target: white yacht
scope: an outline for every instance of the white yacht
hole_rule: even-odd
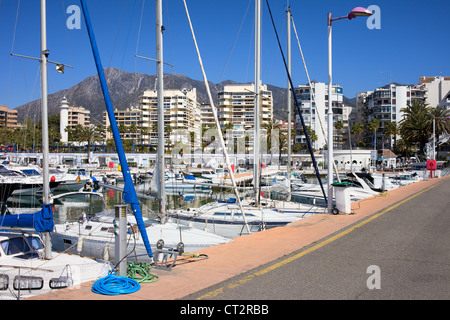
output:
[[[263,205],[258,208],[250,203],[242,203],[243,215],[239,205],[235,202],[229,201],[219,201],[206,204],[198,208],[178,209],[168,211],[168,216],[177,222],[199,229],[205,230],[227,238],[234,238],[247,233],[249,229],[251,233],[279,226],[283,226],[299,219],[298,217],[287,214],[283,214],[276,208],[266,207]]]
[[[52,252],[52,259],[42,259],[44,246],[40,237],[34,233],[4,231],[0,233],[0,299],[22,299],[46,293],[64,288],[75,288],[82,283],[96,280],[107,275],[112,267],[110,263],[65,253]]]
[[[115,230],[114,213],[110,211],[101,213],[90,219],[84,214],[78,221],[55,225],[55,230],[52,234],[52,244],[55,249],[106,260],[114,261],[115,257]],[[157,248],[157,244],[163,242],[165,248],[170,248],[175,249],[182,246],[184,252],[192,252],[200,250],[204,248],[229,242],[230,240],[212,233],[187,226],[171,222],[161,223],[159,221],[147,219],[145,222],[147,234],[154,252]],[[129,260],[148,261],[150,260],[139,232],[133,215],[127,214],[128,228],[128,244],[127,251]]]

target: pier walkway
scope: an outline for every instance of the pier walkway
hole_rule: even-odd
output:
[[[190,299],[266,299],[270,300],[285,299],[364,299],[368,297],[347,296],[344,291],[338,296],[297,296],[293,293],[289,296],[278,296],[275,292],[259,297],[246,295],[244,289],[246,283],[255,283],[254,279],[277,273],[281,274],[280,270],[296,261],[301,260],[321,248],[328,248],[336,244],[337,240],[347,239],[355,230],[364,233],[363,226],[373,226],[370,237],[383,238],[382,228],[373,225],[383,216],[385,217],[397,209],[413,212],[417,211],[415,216],[419,216],[423,210],[437,211],[442,209],[436,196],[430,196],[436,192],[442,201],[449,204],[450,194],[450,176],[440,178],[430,179],[392,190],[386,193],[352,203],[352,215],[342,215],[318,214],[281,227],[240,237],[229,243],[207,248],[199,252],[207,255],[209,259],[198,259],[180,256],[175,267],[170,271],[152,269],[152,273],[159,277],[158,281],[142,285],[140,290],[132,294],[113,296],[96,294],[91,291],[92,283],[87,283],[76,289],[66,289],[31,298],[35,300],[167,300]],[[330,274],[336,271],[332,264],[333,256],[339,254],[335,252],[330,256],[322,256],[324,265],[317,266],[317,270],[329,269]],[[364,268],[358,276],[365,282],[370,276]],[[396,239],[385,239],[384,246],[396,246]],[[399,232],[408,233],[408,220],[403,219],[404,225]],[[443,257],[446,268],[450,265],[448,254]],[[381,260],[380,251],[386,248],[372,248]],[[321,276],[309,273],[302,276],[312,278]],[[364,264],[375,264],[369,256]],[[415,221],[412,228],[423,229],[428,226],[419,227]],[[446,280],[442,279],[443,286],[448,286],[448,274]],[[384,299],[398,299],[394,292],[392,297],[384,297]],[[448,298],[448,289],[444,295],[436,298]],[[310,272],[314,272],[314,265],[310,264]],[[424,292],[422,298],[426,300],[428,292]],[[236,286],[242,291],[233,293]],[[358,244],[353,243],[353,248],[358,248]],[[418,259],[417,255],[410,259]],[[288,277],[296,277],[294,273]],[[432,291],[434,287],[426,287]],[[432,235],[434,230],[428,230]],[[304,287],[304,292],[310,289]],[[352,255],[347,251],[345,255]]]

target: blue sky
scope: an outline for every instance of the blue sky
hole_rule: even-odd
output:
[[[374,89],[390,82],[416,84],[420,76],[450,75],[450,50],[448,18],[450,0],[407,1],[367,0],[317,0],[313,1],[289,0],[291,9],[311,79],[327,83],[327,13],[331,12],[333,17],[344,16],[354,7],[375,5],[380,8],[381,28],[370,30],[366,25],[367,17],[333,22],[333,82],[343,86],[345,96],[352,98],[358,92]],[[253,37],[254,0],[187,0],[188,6],[208,80],[216,83],[229,79],[239,82],[253,82]],[[134,58],[135,54],[156,58],[154,1],[146,0],[143,11],[143,0],[87,0],[94,29],[104,67],[114,67],[130,72],[156,74],[156,63]],[[40,48],[39,0],[21,1],[16,26],[16,16],[19,0],[0,0],[0,104],[14,108],[39,97],[38,62],[10,56],[11,50],[17,54],[38,57]],[[68,88],[96,73],[84,20],[79,30],[66,28],[67,7],[80,4],[78,0],[47,0],[48,47],[51,60],[73,65],[75,69],[67,69],[63,76],[49,66],[49,93]],[[164,72],[182,74],[194,79],[203,80],[182,0],[163,0],[164,48],[164,59],[175,67],[165,66]],[[286,75],[265,0],[262,0],[263,12],[262,49],[262,83],[286,87]],[[269,0],[284,51],[286,42],[286,0]],[[292,78],[295,86],[308,82],[295,36],[292,30]]]

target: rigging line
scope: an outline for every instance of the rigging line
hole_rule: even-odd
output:
[[[220,78],[219,82],[222,82],[223,76],[225,72],[227,67],[233,51],[240,33],[246,17],[252,0],[249,0],[249,2],[243,17],[240,25],[236,36],[229,54],[223,71]]]
[[[137,55],[138,51],[139,43],[140,39],[140,35],[142,24],[143,14],[144,12],[145,0],[143,0],[142,3],[140,19],[138,33],[137,38],[137,42],[136,46],[135,55]]]
[[[203,76],[206,89],[213,113],[219,137],[220,143],[221,144],[226,161],[232,183],[243,218],[246,227],[248,232],[250,233],[250,229],[245,216],[240,199],[239,192],[237,188],[235,179],[234,178],[234,174],[231,167],[227,149],[225,145],[223,137],[222,132],[218,118],[217,111],[212,98],[208,81],[204,70],[202,61],[197,43],[188,10],[186,0],[183,0],[188,20],[193,38],[199,61]]]
[[[18,20],[20,4],[20,0],[18,2],[14,27],[12,43],[10,54],[12,54],[13,52],[15,41],[16,32]],[[11,86],[12,68],[12,56],[10,55],[10,68],[9,75],[8,94],[8,104],[10,104],[10,92]]]
[[[143,13],[144,15],[145,0],[143,0],[142,3],[140,19],[138,31],[136,47],[135,54],[135,58],[134,62],[135,68],[135,72],[137,72],[137,55],[139,46],[141,29],[142,27]]]
[[[129,1],[130,0],[127,0],[120,22],[118,31],[117,32],[114,43],[109,62],[108,61],[108,66],[111,67],[112,59],[114,55],[115,51],[115,50],[119,36],[122,26],[127,9],[127,8]]]
[[[255,21],[255,17],[254,17],[252,25],[251,38],[249,42],[249,52],[248,56],[247,67],[245,77],[245,82],[250,82],[252,81],[247,81],[248,77],[249,68],[250,64],[252,44],[253,42],[254,31]]]
[[[299,39],[292,14],[291,15],[291,19],[294,32],[296,36],[297,41],[301,55],[302,59],[309,85],[313,103],[317,107],[315,96],[315,92],[312,88],[311,82],[308,70],[306,64],[302,49],[300,43]],[[319,123],[321,128],[324,139],[326,144],[328,145],[328,138],[325,132],[324,126],[323,124],[320,116],[318,116]],[[340,181],[341,183],[337,168],[336,163],[333,162],[333,166],[339,183]]]
[[[298,102],[295,92],[295,90],[291,90],[298,113],[301,120],[302,126],[304,131],[308,146],[314,166],[318,180],[322,190],[325,201],[327,201],[327,197],[324,190],[322,182],[312,148],[309,136],[307,132],[306,127]],[[291,88],[294,88],[291,77],[290,73],[289,73],[286,61],[281,45],[276,27],[273,18],[268,0],[266,2],[271,19],[274,30],[278,43],[279,47],[283,60]]]
[[[69,53],[69,56],[70,62],[73,66],[73,57],[72,55],[70,43],[69,30],[68,28],[64,28],[66,29],[67,45]],[[61,0],[63,12],[63,17],[65,18],[66,11],[65,10],[65,5],[64,0]],[[74,74],[75,73],[71,73],[71,75],[73,83],[75,83]],[[68,90],[63,90],[66,91]]]

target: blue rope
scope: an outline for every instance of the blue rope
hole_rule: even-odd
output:
[[[137,292],[140,288],[140,284],[135,280],[127,277],[119,276],[114,273],[110,274],[107,276],[99,279],[94,283],[92,288],[92,292],[105,295],[114,295],[127,294]]]

